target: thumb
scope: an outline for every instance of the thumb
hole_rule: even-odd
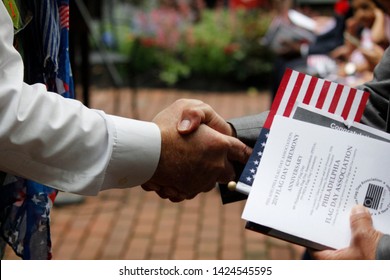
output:
[[[368,229],[368,228],[372,228],[372,220],[371,215],[368,209],[362,205],[356,205],[352,208],[350,216],[350,223],[352,234],[353,235],[360,231],[364,231]]]
[[[196,107],[184,109],[181,117],[178,124],[177,129],[180,134],[188,134],[196,130],[201,124],[205,124],[211,128],[223,134],[231,136],[233,135],[233,130],[229,124],[207,104],[203,103],[203,104],[196,106]]]

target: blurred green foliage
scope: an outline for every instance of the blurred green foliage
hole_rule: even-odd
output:
[[[271,20],[270,16],[266,11],[258,10],[232,12],[228,10],[204,10],[200,21],[192,24],[187,24],[180,29],[180,35],[174,45],[167,46],[158,41],[153,33],[135,31],[127,26],[121,25],[115,26],[115,33],[119,34],[117,50],[121,53],[129,56],[129,64],[131,73],[138,75],[145,75],[154,76],[166,85],[173,86],[181,81],[195,77],[204,77],[208,79],[225,79],[250,86],[255,86],[269,82],[269,78],[273,65],[274,58],[272,52],[258,42],[265,33]]]

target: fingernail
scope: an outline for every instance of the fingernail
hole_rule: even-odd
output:
[[[186,119],[185,119],[181,121],[178,128],[179,130],[184,131],[188,130],[190,128],[190,124],[191,124],[190,120]]]
[[[364,213],[369,213],[369,210],[365,207],[362,205],[356,205],[352,208],[351,213],[351,215],[363,214]]]

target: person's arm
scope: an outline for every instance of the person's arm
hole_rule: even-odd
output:
[[[266,111],[259,114],[246,116],[241,117],[228,120],[228,121],[232,126],[235,132],[236,137],[242,141],[249,146],[253,147],[267,118],[269,112]]]
[[[12,46],[13,39],[12,24],[2,2],[0,2],[0,153],[0,170],[29,179],[64,191],[90,195],[96,194],[102,189],[130,187],[142,184],[145,189],[156,191],[161,197],[176,201],[192,198],[200,192],[208,191],[219,182],[226,182],[235,176],[231,161],[245,162],[251,153],[250,149],[240,141],[230,136],[231,128],[211,107],[198,100],[178,100],[157,115],[151,123],[107,115],[102,112],[87,108],[77,101],[63,98],[56,94],[48,92],[43,84],[38,84],[31,86],[23,83],[23,64],[20,56]],[[179,133],[179,119],[183,112],[199,112],[211,127],[201,126],[197,131],[184,136]]]
[[[0,131],[0,170],[28,178],[64,191],[75,192],[83,194],[95,194],[103,188],[136,186],[146,181],[153,175],[159,160],[161,139],[160,132],[156,124],[138,121],[107,115],[102,112],[86,108],[78,101],[63,98],[55,93],[47,92],[45,85],[37,84],[31,86],[23,83],[23,61],[13,46],[13,29],[11,21],[2,2],[0,8]]]
[[[388,117],[389,102],[390,96],[390,48],[387,48],[381,60],[374,70],[374,79],[371,81],[366,83],[359,88],[370,93],[370,97],[362,118],[362,123],[380,129],[385,130]]]
[[[387,44],[389,43],[387,38],[386,37],[385,28],[386,30],[386,15],[381,9],[377,8],[375,8],[375,19],[373,24],[371,28],[371,33],[372,41],[376,44],[382,45]]]

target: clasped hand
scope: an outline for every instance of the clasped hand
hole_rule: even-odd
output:
[[[243,163],[247,161],[251,153],[251,149],[234,137],[234,132],[230,125],[209,106],[201,101],[196,100],[180,99],[158,114],[153,120],[160,128],[162,140],[160,160],[157,168],[151,179],[141,186],[148,191],[155,191],[160,197],[169,199],[173,202],[177,202],[195,197],[198,193],[209,191],[215,187],[216,183],[226,183],[236,178],[232,162],[237,161]]]

